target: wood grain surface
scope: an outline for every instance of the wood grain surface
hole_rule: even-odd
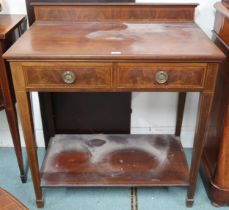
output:
[[[174,60],[180,61],[185,60],[199,61],[200,60],[218,61],[223,59],[224,55],[210,40],[198,26],[193,23],[163,23],[143,23],[139,24],[135,23],[97,23],[92,23],[63,24],[43,23],[35,23],[22,37],[4,56],[7,60],[28,59],[91,59],[134,59]]]
[[[56,135],[51,141],[41,171],[41,186],[48,186],[122,186],[186,186],[188,183],[188,167],[183,150],[179,138],[172,135],[105,135],[100,134],[96,135]]]
[[[72,21],[77,22],[81,21],[86,22],[95,21],[104,22],[115,21],[119,21],[126,22],[124,21],[145,22],[185,22],[193,22],[194,18],[194,13],[196,4],[150,4],[142,3],[144,4],[136,3],[86,3],[82,4],[75,2],[77,3],[34,3],[35,15],[37,21]]]
[[[9,193],[1,188],[0,189],[0,209],[3,210],[28,210],[28,208],[24,205],[22,203]]]

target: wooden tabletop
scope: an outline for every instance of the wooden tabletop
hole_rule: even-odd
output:
[[[0,14],[0,39],[5,39],[5,36],[16,27],[25,19],[25,15],[14,15]]]
[[[10,60],[21,59],[139,59],[162,60],[187,60],[198,61],[203,60],[216,61],[224,59],[224,54],[218,49],[201,29],[195,23],[124,23],[120,22],[106,23],[59,23],[37,22],[5,53],[4,57]]]

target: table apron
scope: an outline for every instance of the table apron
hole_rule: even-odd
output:
[[[46,92],[206,92],[204,91],[210,92],[214,91],[216,76],[217,78],[218,64],[210,63],[144,63],[140,62],[136,63],[126,62],[127,63],[101,62],[31,62],[11,62],[11,69],[14,82],[15,90]]]

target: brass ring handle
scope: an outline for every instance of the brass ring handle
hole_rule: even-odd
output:
[[[71,84],[75,82],[76,77],[74,73],[75,72],[69,71],[65,71],[62,75],[63,81],[68,84]]]
[[[156,74],[155,79],[157,83],[162,84],[166,83],[168,79],[168,73],[164,71],[158,71]]]

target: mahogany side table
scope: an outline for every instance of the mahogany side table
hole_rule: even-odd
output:
[[[51,3],[33,3],[37,20],[30,28],[3,56],[10,62],[16,96],[19,108],[36,198],[37,207],[44,207],[42,187],[111,186],[170,186],[187,187],[187,196],[186,203],[189,207],[193,205],[197,179],[204,143],[204,139],[215,90],[215,85],[219,64],[224,60],[225,56],[201,30],[194,22],[194,15],[196,4],[127,4],[121,3],[103,4]],[[131,92],[135,91],[144,92],[200,92],[199,109],[190,170],[178,134],[158,135],[55,135],[50,141],[42,167],[39,169],[34,132],[31,110],[30,91],[47,92]]]
[[[19,132],[17,116],[15,106],[15,98],[10,71],[9,64],[5,63],[2,57],[3,53],[16,41],[18,37],[22,35],[22,34],[26,28],[26,17],[23,15],[5,15],[1,14],[0,17],[0,110],[5,109],[8,122],[13,141],[16,155],[20,171],[21,179],[23,183],[26,182],[26,175],[23,164],[23,160]]]

